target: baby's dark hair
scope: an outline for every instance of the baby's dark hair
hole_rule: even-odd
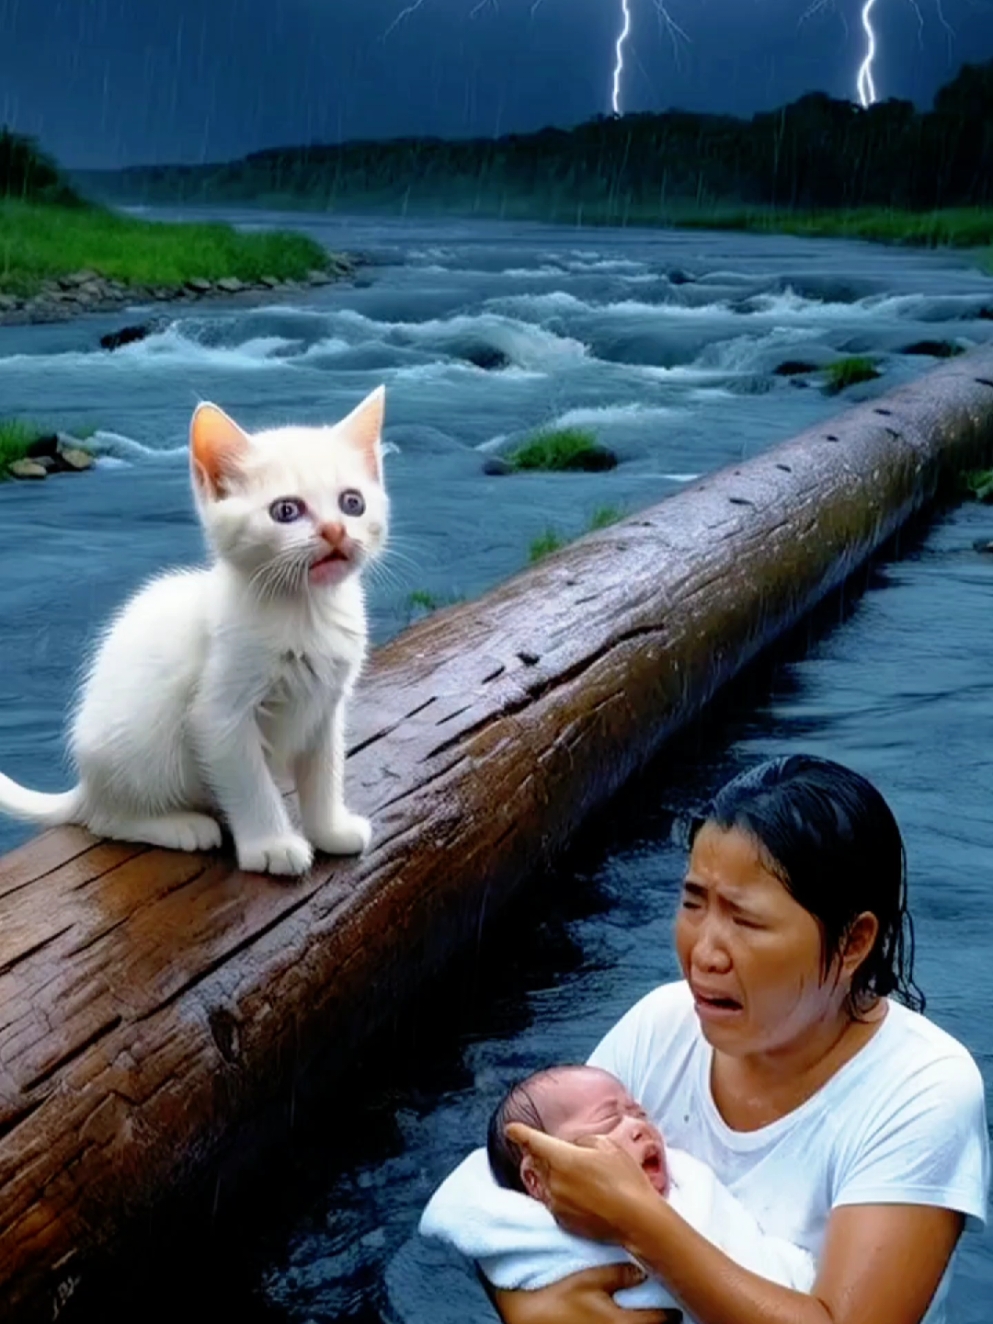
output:
[[[588,1069],[581,1065],[568,1065],[542,1069],[514,1084],[494,1110],[489,1121],[487,1135],[487,1153],[494,1178],[501,1187],[527,1194],[520,1172],[524,1149],[506,1137],[506,1127],[511,1123],[521,1123],[542,1132],[547,1130],[540,1108],[538,1098],[542,1084],[551,1082],[556,1076],[572,1071],[582,1071]]]

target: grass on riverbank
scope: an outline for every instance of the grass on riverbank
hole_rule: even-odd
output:
[[[213,281],[232,276],[251,283],[267,276],[282,279],[303,279],[311,269],[327,270],[329,256],[317,242],[303,235],[278,231],[244,234],[220,223],[165,223],[140,220],[97,207],[67,208],[0,199],[0,291],[27,297],[36,292],[43,282],[84,270],[133,286],[180,286],[195,277]]]
[[[887,243],[929,247],[987,247],[993,244],[993,208],[953,208],[928,212],[914,212],[901,209],[863,208],[850,210],[792,211],[777,209],[723,209],[718,207],[711,212],[689,213],[674,219],[684,228],[712,228],[809,236],[861,239]]]

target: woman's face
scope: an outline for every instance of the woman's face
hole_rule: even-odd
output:
[[[817,920],[796,901],[769,868],[755,839],[741,829],[726,830],[709,821],[699,830],[692,849],[675,930],[677,952],[685,976],[691,988],[704,1035],[714,1047],[735,1056],[769,1052],[795,1044],[812,1026],[836,1017],[843,1006],[846,987],[836,979],[837,970],[822,971],[822,934]]]

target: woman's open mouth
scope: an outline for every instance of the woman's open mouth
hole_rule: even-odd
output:
[[[707,991],[692,987],[692,991],[696,1010],[701,1017],[708,1018],[720,1018],[736,1014],[742,1010],[742,1005],[740,1001],[732,997],[716,992]]]

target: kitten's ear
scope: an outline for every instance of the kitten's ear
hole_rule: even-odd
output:
[[[197,406],[192,418],[190,432],[190,451],[193,476],[202,495],[211,501],[225,495],[229,480],[250,445],[249,437],[217,406],[205,402]]]
[[[382,464],[381,441],[385,410],[385,386],[380,386],[373,391],[358,407],[339,424],[338,428],[362,453],[370,474],[378,483],[382,483]]]

